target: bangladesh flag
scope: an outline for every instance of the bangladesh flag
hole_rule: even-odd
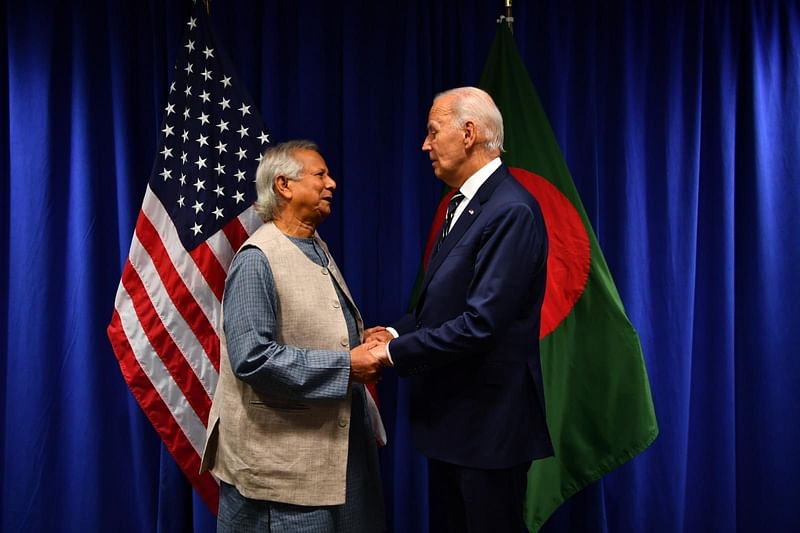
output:
[[[536,198],[543,212],[549,239],[548,278],[541,319],[540,344],[548,423],[556,456],[534,462],[530,470],[524,520],[532,531],[537,530],[563,501],[647,448],[657,436],[658,429],[639,338],[629,320],[541,103],[518,53],[512,34],[504,23],[500,23],[479,86],[490,93],[500,109],[504,119],[506,152],[502,158],[518,181]],[[425,256],[425,264],[442,223],[451,192],[444,197],[436,213]]]

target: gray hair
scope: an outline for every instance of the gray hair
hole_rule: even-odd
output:
[[[310,150],[320,152],[317,146],[313,141],[303,140],[291,140],[269,148],[264,152],[256,172],[256,186],[257,198],[253,205],[257,214],[266,222],[274,219],[282,206],[282,199],[275,192],[275,181],[278,176],[283,176],[290,180],[298,181],[303,168],[302,164],[295,158],[295,152],[299,150]]]
[[[436,95],[434,101],[446,96],[453,96],[454,98],[451,108],[453,124],[461,129],[468,121],[474,122],[483,134],[483,138],[479,140],[488,152],[504,152],[503,144],[504,138],[503,118],[498,108],[488,93],[476,87],[461,87],[448,90]]]

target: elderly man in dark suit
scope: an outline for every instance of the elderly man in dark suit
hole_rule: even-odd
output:
[[[547,233],[537,201],[513,178],[500,159],[503,140],[502,116],[489,95],[478,88],[464,87],[438,94],[429,112],[428,127],[422,150],[429,155],[435,176],[454,189],[439,242],[430,259],[416,309],[389,328],[377,327],[366,330],[365,339],[388,341],[387,346],[372,351],[394,367],[400,376],[412,376],[411,423],[414,444],[429,458],[431,530],[438,532],[505,532],[525,530],[522,507],[531,460],[553,454],[546,424],[539,352],[540,312],[545,290],[547,254]]]

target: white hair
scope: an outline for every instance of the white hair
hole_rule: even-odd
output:
[[[264,152],[256,172],[256,184],[257,198],[253,205],[257,214],[266,222],[274,219],[282,206],[282,199],[275,191],[275,181],[278,176],[283,176],[290,180],[298,181],[304,166],[295,158],[295,153],[300,150],[311,150],[319,153],[317,145],[311,141],[305,140],[291,140],[269,148]]]
[[[474,122],[478,127],[478,131],[482,133],[482,138],[478,142],[482,143],[486,151],[493,152],[497,151],[504,152],[503,144],[504,140],[503,118],[499,110],[491,97],[487,92],[475,87],[460,87],[445,91],[436,95],[434,102],[440,98],[447,96],[454,97],[451,108],[453,124],[461,129],[468,121]]]

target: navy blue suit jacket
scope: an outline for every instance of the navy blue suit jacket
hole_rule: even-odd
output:
[[[390,343],[390,353],[398,374],[411,377],[411,423],[413,443],[429,458],[474,468],[506,468],[536,458],[553,455],[546,423],[539,351],[540,314],[546,283],[547,233],[538,203],[511,175],[503,165],[490,176],[464,210],[440,248],[429,261],[416,310],[393,325],[400,335]]]

